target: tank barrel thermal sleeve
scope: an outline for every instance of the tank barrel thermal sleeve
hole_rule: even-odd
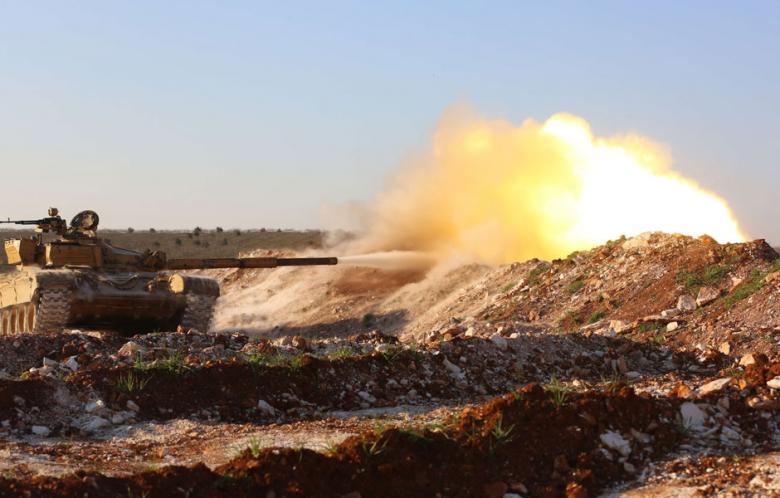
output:
[[[187,259],[172,259],[167,261],[165,268],[172,270],[203,269],[232,268],[273,268],[281,266],[300,266],[323,265],[334,265],[338,264],[338,259],[334,257],[294,258],[284,258],[260,257],[258,258],[241,258]]]

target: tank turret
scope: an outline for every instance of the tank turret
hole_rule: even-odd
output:
[[[335,265],[339,259],[331,257],[297,258],[258,257],[254,258],[205,258],[169,259],[163,251],[146,251],[142,252],[116,247],[97,236],[99,217],[94,211],[83,211],[74,217],[69,225],[60,217],[57,208],[49,208],[49,217],[36,220],[7,220],[0,223],[35,226],[36,235],[29,238],[5,240],[3,249],[8,264],[16,267],[18,272],[0,274],[0,334],[13,334],[27,332],[57,332],[68,326],[104,328],[122,330],[159,330],[179,326],[207,331],[220,291],[216,279],[179,272],[187,270],[222,268],[270,268],[288,266]],[[43,241],[45,233],[55,234],[55,240]]]

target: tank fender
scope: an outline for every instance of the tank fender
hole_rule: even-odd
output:
[[[35,278],[38,288],[64,287],[71,288],[76,288],[76,276],[75,272],[64,270],[58,270],[56,271],[42,271],[35,274]]]
[[[169,276],[169,287],[171,292],[179,294],[183,293],[214,297],[219,297],[220,293],[219,285],[216,279],[176,273]]]

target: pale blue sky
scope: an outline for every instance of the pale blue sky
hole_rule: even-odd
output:
[[[106,225],[114,227],[271,226],[318,227],[321,204],[368,199],[403,157],[423,146],[444,108],[466,101],[481,115],[520,122],[529,117],[542,120],[561,110],[586,117],[599,135],[635,131],[670,146],[678,170],[727,198],[750,235],[780,242],[779,205],[775,200],[780,172],[780,53],[780,2],[602,2],[395,2],[384,6],[374,2],[24,2],[0,0],[0,165],[3,185],[0,215],[39,216],[51,203],[69,215],[80,209],[98,209]]]

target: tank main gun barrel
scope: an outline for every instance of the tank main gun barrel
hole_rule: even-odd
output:
[[[222,258],[202,259],[198,258],[176,259],[168,259],[163,268],[170,270],[220,269],[221,268],[274,268],[284,266],[304,266],[327,265],[338,265],[338,258],[332,257],[290,258],[262,257],[253,257],[251,258]]]

